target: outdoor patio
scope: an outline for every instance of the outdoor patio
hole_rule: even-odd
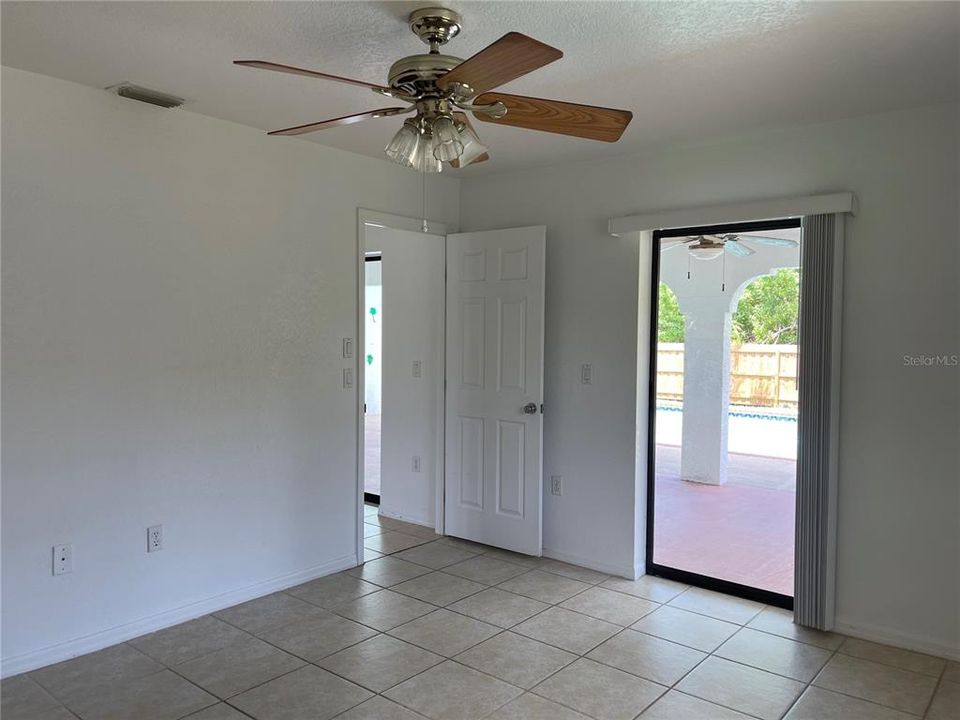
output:
[[[657,445],[655,548],[655,563],[789,595],[793,595],[795,472],[795,460],[734,453],[728,455],[728,481],[720,486],[683,481],[680,475],[680,447],[667,445]]]

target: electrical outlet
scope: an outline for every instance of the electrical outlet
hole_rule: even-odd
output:
[[[421,470],[421,460],[420,456],[413,456],[412,461],[412,471],[418,474]]]
[[[581,367],[581,384],[586,385],[592,385],[592,364],[583,364]]]
[[[163,530],[162,525],[147,527],[147,552],[149,553],[162,550],[163,546]]]
[[[413,378],[422,378],[422,364],[420,360],[414,360],[412,364],[412,374]]]
[[[52,573],[54,576],[66,574],[72,572],[72,544],[54,545],[52,551]]]
[[[560,496],[562,495],[562,476],[556,475],[551,477],[551,492],[553,495]]]

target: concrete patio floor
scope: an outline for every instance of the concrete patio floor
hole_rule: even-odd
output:
[[[791,460],[729,453],[728,482],[721,487],[684,481],[680,477],[680,447],[658,444],[655,508],[655,560],[658,564],[788,595],[793,595],[795,489],[795,462]]]

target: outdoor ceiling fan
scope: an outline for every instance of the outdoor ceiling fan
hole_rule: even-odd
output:
[[[494,92],[495,88],[561,58],[563,52],[517,32],[511,32],[466,60],[440,53],[440,47],[459,34],[462,28],[462,15],[450,9],[434,7],[415,10],[409,17],[410,30],[429,46],[429,53],[405,57],[392,64],[385,86],[261,60],[236,60],[235,64],[355,85],[408,104],[404,107],[388,107],[274,131],[269,135],[298,135],[375,118],[412,113],[384,150],[398,164],[425,172],[440,172],[445,161],[458,168],[490,158],[465,112],[482,121],[609,142],[618,141],[632,117],[632,112]]]
[[[790,239],[751,235],[743,235],[729,234],[727,235],[702,235],[679,239],[662,249],[666,251],[680,246],[686,246],[691,256],[698,259],[708,260],[717,258],[725,252],[735,256],[746,257],[757,252],[744,242],[745,240],[755,244],[794,248],[800,246],[798,241]]]

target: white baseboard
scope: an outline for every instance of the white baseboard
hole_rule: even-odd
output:
[[[422,519],[384,509],[382,504],[379,509],[378,514],[382,516],[434,529],[436,525],[431,521]]]
[[[834,631],[846,635],[860,639],[879,643],[949,659],[960,661],[960,648],[934,639],[901,632],[874,625],[849,621],[844,618],[837,618],[835,624]]]
[[[598,562],[592,559],[561,552],[544,547],[542,550],[542,556],[552,559],[624,578],[634,579],[634,568],[628,565],[615,565]]]
[[[325,563],[248,586],[85,636],[27,653],[0,660],[0,677],[5,678],[98,650],[214,612],[336,572],[357,566],[357,557],[352,554]]]

